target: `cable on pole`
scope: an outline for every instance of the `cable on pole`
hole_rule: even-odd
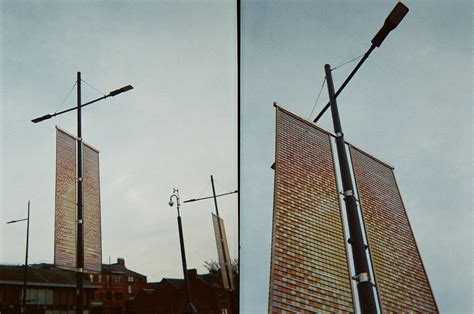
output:
[[[54,113],[58,113],[57,112],[62,106],[69,97],[74,89],[77,83],[78,82],[75,82],[70,90],[66,96],[60,104],[56,109],[54,112]]]

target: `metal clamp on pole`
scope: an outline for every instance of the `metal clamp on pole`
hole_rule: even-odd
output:
[[[353,191],[351,190],[347,190],[343,192],[343,195],[347,197],[348,196],[354,196]]]
[[[344,200],[350,196],[354,197],[355,199],[354,195],[353,190],[347,190],[342,193],[344,196],[343,198]]]
[[[368,273],[364,272],[365,273],[361,273],[354,276],[351,278],[354,280],[358,283],[366,282],[370,282],[370,278]]]

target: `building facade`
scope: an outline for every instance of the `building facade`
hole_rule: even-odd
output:
[[[183,313],[185,305],[185,291],[186,287],[183,279],[164,278],[159,282],[150,284],[137,295],[134,301],[130,302],[128,310],[130,314],[179,314]],[[238,314],[237,301],[233,300],[234,294],[227,289],[223,288],[220,282],[218,284],[215,277],[209,274],[201,275],[194,269],[188,270],[188,278],[190,287],[192,304],[200,314]]]
[[[131,270],[126,267],[124,258],[118,258],[116,263],[110,264],[102,264],[102,272],[99,274],[88,274],[89,280],[95,284],[100,285],[94,292],[91,304],[92,306],[92,313],[117,314],[126,313],[126,306],[128,301],[133,300],[136,296],[147,284],[147,280],[146,276]]]
[[[25,313],[32,314],[75,314],[76,304],[76,273],[71,271],[58,268],[51,264],[38,264],[28,266],[27,277],[26,302]],[[15,314],[20,313],[21,309],[23,290],[23,283],[24,266],[0,265],[0,313],[5,314]],[[88,313],[92,313],[92,302],[94,295],[94,291],[100,287],[100,285],[89,280],[88,276],[84,275],[84,310]]]

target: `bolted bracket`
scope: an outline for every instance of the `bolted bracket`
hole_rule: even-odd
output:
[[[82,224],[83,222],[82,218],[81,220],[80,218],[77,222],[78,224]]]
[[[347,197],[350,196],[354,196],[354,194],[352,190],[347,190],[342,193],[342,194]]]
[[[337,132],[335,135],[337,136],[335,137],[341,138],[345,135],[341,132]]]
[[[77,268],[77,272],[82,273],[84,272],[84,269],[82,268]]]
[[[357,283],[368,282],[370,281],[370,278],[368,273],[364,272],[362,273],[360,273],[352,277],[352,279],[356,281]]]

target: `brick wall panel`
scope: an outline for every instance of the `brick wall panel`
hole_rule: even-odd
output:
[[[313,125],[277,106],[276,115],[276,159],[273,219],[271,271],[270,280],[270,313],[280,313],[349,312],[354,310],[350,280],[335,171],[329,135]]]

